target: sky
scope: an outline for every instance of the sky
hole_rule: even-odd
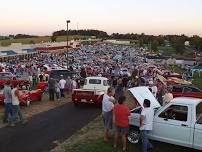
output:
[[[161,34],[175,34],[198,35],[202,36],[202,0],[0,0],[0,35],[16,34],[18,33],[40,35],[51,35],[53,31],[64,29],[66,29],[66,20],[72,20],[68,27],[71,29],[96,29],[105,31],[109,34],[118,32],[121,33],[141,33],[158,35]]]

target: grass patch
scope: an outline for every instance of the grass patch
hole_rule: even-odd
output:
[[[113,140],[109,140],[111,141],[108,143],[104,143],[102,138],[98,138],[100,139],[84,141],[78,144],[73,145],[69,147],[66,147],[65,152],[122,152],[121,143],[121,141],[119,141],[119,147],[115,148],[113,148]],[[152,141],[152,143],[154,147],[153,152],[162,152],[163,149],[163,152],[199,152],[198,150],[186,148],[187,147],[182,147],[174,145]],[[141,143],[134,145],[129,144],[128,147],[128,152],[141,152]]]
[[[32,38],[16,39],[10,39],[4,40],[0,40],[0,45],[3,46],[7,46],[12,44],[10,43],[15,43],[30,44],[39,43],[46,42],[50,42],[51,40],[51,36],[38,36],[40,37]],[[89,36],[85,36],[75,35],[71,35],[73,36],[69,36],[69,40],[78,39],[87,39],[91,37]],[[57,40],[57,42],[66,41],[66,36],[57,36],[56,42]]]
[[[175,54],[176,54],[176,53],[175,49],[171,46],[160,46],[158,47],[159,53],[163,53],[172,54],[170,55]]]

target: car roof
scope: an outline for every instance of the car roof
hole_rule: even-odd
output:
[[[195,106],[199,104],[201,101],[202,103],[202,99],[198,98],[188,97],[177,97],[171,100],[172,103],[180,104],[191,105],[189,104],[194,105],[195,105]]]

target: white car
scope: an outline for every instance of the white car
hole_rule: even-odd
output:
[[[150,92],[147,87],[137,87],[129,89],[129,90],[139,104],[141,106],[136,108],[131,111],[131,115],[129,117],[130,131],[128,137],[129,142],[134,143],[138,143],[139,139],[139,118],[143,104],[144,99],[149,99],[151,102],[151,107],[154,108],[155,112],[153,123],[153,130],[149,134],[149,138],[153,140],[164,142],[177,145],[183,146],[200,150],[202,150],[202,99],[185,97],[181,97],[175,98],[169,103],[165,106],[161,107],[159,103],[154,96]]]
[[[130,77],[131,75],[127,68],[121,68],[119,72],[119,75],[122,76],[126,76]]]

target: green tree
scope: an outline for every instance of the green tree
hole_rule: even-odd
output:
[[[183,54],[185,51],[184,40],[179,38],[178,37],[174,43],[174,45],[173,45],[176,51],[176,54]]]
[[[197,51],[201,50],[202,48],[202,38],[198,37],[200,36],[195,35],[194,36],[190,38],[190,45]]]
[[[53,35],[51,37],[51,42],[56,42],[57,36]]]
[[[151,45],[151,49],[156,52],[158,50],[159,42],[157,40],[153,40],[155,41],[152,41]]]

